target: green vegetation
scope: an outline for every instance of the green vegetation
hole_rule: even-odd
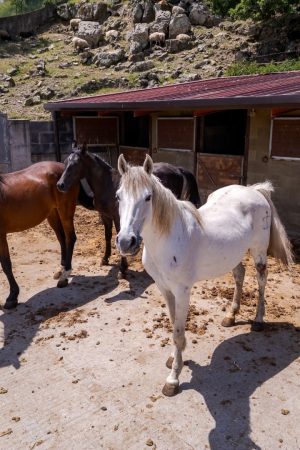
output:
[[[296,70],[300,70],[300,58],[295,60],[287,60],[282,62],[276,63],[260,64],[253,62],[236,63],[230,66],[226,71],[225,75],[230,76],[244,75],[259,74],[264,74],[269,73],[289,71]]]
[[[40,8],[49,3],[55,4],[57,0],[4,0],[0,5],[0,17],[7,17],[32,11]]]
[[[295,12],[299,12],[299,0],[210,0],[214,11],[222,16],[230,16],[235,19],[246,19],[250,18],[256,20],[268,20],[276,16]]]

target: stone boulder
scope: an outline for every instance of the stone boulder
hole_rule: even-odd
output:
[[[96,65],[101,67],[105,67],[107,68],[117,64],[118,63],[124,58],[125,54],[124,50],[122,49],[118,49],[113,51],[107,52],[100,52],[96,54],[93,60]]]
[[[185,50],[190,46],[189,42],[180,40],[178,39],[170,39],[166,40],[166,47],[169,53],[176,53]]]
[[[182,34],[187,34],[190,32],[191,28],[191,23],[188,18],[185,14],[179,14],[181,15],[176,15],[171,17],[171,20],[169,24],[169,35],[170,39],[174,39],[177,35]]]
[[[162,32],[166,34],[167,35],[168,34],[170,19],[171,21],[171,12],[169,11],[159,11],[156,15],[155,20],[150,26],[150,31],[151,33],[158,32]]]
[[[130,50],[131,53],[138,53],[144,49],[148,46],[149,36],[149,28],[147,24],[141,24],[143,23],[135,25],[134,31],[130,34],[129,39],[131,41]]]
[[[150,0],[144,0],[143,9],[142,22],[145,23],[151,23],[155,18],[155,13],[152,1]]]
[[[36,94],[39,95],[41,99],[45,100],[49,100],[55,96],[55,91],[49,87],[45,87]]]
[[[82,39],[86,40],[91,48],[94,48],[98,46],[100,41],[104,39],[104,33],[103,28],[99,24],[98,22],[90,21],[80,21],[78,29],[76,33],[76,36]]]
[[[143,13],[143,8],[141,4],[139,3],[133,8],[132,17],[133,23],[140,23],[142,21]]]
[[[84,21],[96,21],[102,24],[106,19],[108,16],[107,4],[101,2],[97,3],[84,3],[80,5],[76,16]]]
[[[131,66],[131,70],[134,72],[141,72],[150,70],[154,68],[154,63],[151,61],[142,61],[136,63]]]
[[[204,25],[210,16],[210,14],[209,10],[206,5],[200,4],[193,4],[190,11],[189,15],[189,19],[192,25],[196,25],[194,26],[200,25]]]
[[[64,20],[68,20],[68,21],[73,18],[76,17],[78,6],[75,4],[71,4],[65,3],[58,6],[56,11],[58,16],[62,19]]]

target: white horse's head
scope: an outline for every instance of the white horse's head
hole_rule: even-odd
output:
[[[153,170],[153,161],[148,154],[142,167],[130,167],[125,160],[124,156],[120,155],[118,161],[118,170],[122,177],[120,186],[116,195],[119,202],[120,226],[120,230],[116,239],[116,244],[118,249],[122,255],[135,255],[139,250],[141,244],[143,227],[146,219],[151,218],[152,212],[152,184],[151,177]]]

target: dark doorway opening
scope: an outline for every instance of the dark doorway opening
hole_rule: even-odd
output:
[[[203,153],[230,155],[244,155],[247,120],[247,110],[233,110],[229,111],[226,111],[209,114],[204,117],[203,132],[203,147],[200,151]]]
[[[124,146],[139,147],[149,148],[149,115],[134,117],[134,112],[125,112],[122,117],[121,124],[121,139],[120,144]]]

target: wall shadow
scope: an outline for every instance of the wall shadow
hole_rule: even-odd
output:
[[[209,365],[201,366],[193,361],[188,361],[188,365],[192,371],[192,377],[190,383],[183,383],[180,389],[185,390],[192,389],[198,391],[203,397],[216,425],[209,435],[210,450],[264,450],[251,440],[250,411],[250,398],[257,388],[272,378],[287,367],[300,356],[300,333],[293,325],[285,323],[268,324],[267,330],[261,333],[249,332],[232,337],[224,341],[215,349]]]
[[[119,266],[112,266],[107,275],[101,276],[89,276],[77,275],[73,276],[72,280],[66,288],[62,289],[54,287],[46,289],[34,295],[24,303],[20,303],[16,310],[6,312],[0,316],[0,320],[3,324],[4,330],[4,341],[3,346],[0,350],[0,368],[12,365],[17,369],[21,366],[19,359],[22,354],[31,344],[41,325],[47,320],[58,315],[63,312],[68,312],[85,305],[102,295],[110,294],[119,284],[117,276],[119,270]],[[149,279],[147,278],[143,281],[144,276],[143,272],[131,274],[129,270],[130,288],[130,299],[138,298],[143,291],[149,284]]]

